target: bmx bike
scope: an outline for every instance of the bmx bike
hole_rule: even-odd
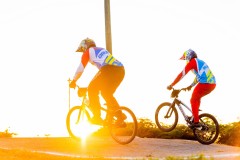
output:
[[[122,106],[117,109],[118,110],[112,110],[108,108],[110,107],[105,107],[101,106],[101,112],[105,112],[105,116],[104,123],[100,126],[107,127],[108,127],[110,133],[112,138],[117,142],[120,144],[127,144],[133,141],[137,133],[137,120],[135,115],[129,108]],[[80,133],[81,133],[80,125],[83,121],[87,121],[90,123],[93,114],[89,107],[89,102],[87,94],[87,88],[82,88],[78,86],[77,85],[78,90],[77,93],[81,100],[81,105],[72,107],[68,112],[66,120],[66,124],[69,135],[73,138],[77,140],[81,139]],[[118,125],[117,120],[117,115],[120,111],[121,112],[127,117],[124,121],[124,125]]]
[[[177,125],[179,116],[178,115],[178,110],[175,108],[178,107],[182,114],[189,128],[192,129],[193,133],[199,143],[203,144],[207,144],[206,145],[214,143],[217,138],[218,138],[219,132],[219,125],[217,119],[212,115],[208,113],[203,113],[199,115],[199,121],[201,125],[200,127],[194,127],[193,123],[193,116],[188,116],[184,110],[183,106],[184,107],[192,114],[192,110],[183,102],[178,98],[179,93],[183,90],[186,91],[186,88],[178,89],[176,89],[172,88],[171,98],[172,97],[173,98],[173,102],[172,103],[168,102],[164,102],[158,106],[155,112],[155,121],[159,129],[165,132],[169,132],[173,130]]]

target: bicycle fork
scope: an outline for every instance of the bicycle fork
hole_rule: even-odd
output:
[[[80,121],[80,119],[83,120],[85,115],[85,113],[84,115],[85,110],[84,106],[81,106],[81,108],[79,110],[78,116],[76,121],[75,124],[78,124]]]
[[[79,111],[77,119],[75,123],[76,124],[78,124],[80,120],[80,116],[82,111],[80,108]]]
[[[163,117],[166,118],[170,118],[173,112],[173,107],[175,106],[175,102],[173,102],[169,108],[165,116]]]

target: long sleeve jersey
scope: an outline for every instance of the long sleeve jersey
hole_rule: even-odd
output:
[[[112,54],[109,53],[106,49],[98,47],[92,47],[83,52],[83,54],[80,63],[75,73],[74,80],[78,80],[82,73],[83,73],[84,69],[86,66],[88,62],[89,62],[95,66],[99,69],[100,69],[104,66],[109,65],[119,66],[123,66],[123,64],[115,58],[114,58]]]
[[[198,83],[202,83],[215,84],[216,82],[216,81],[215,77],[209,67],[204,61],[197,58],[193,58],[185,67],[182,72],[178,75],[171,85],[173,86],[179,82],[191,69],[196,76],[196,77],[191,85],[192,86],[196,85]]]

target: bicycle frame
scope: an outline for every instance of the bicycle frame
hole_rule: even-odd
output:
[[[82,103],[81,105],[82,109],[83,110],[79,110],[79,112],[77,120],[76,124],[77,123],[81,120],[80,119],[81,112],[85,112],[83,111],[87,110],[87,112],[92,114],[92,112],[90,108],[89,107],[89,100],[86,93],[84,93],[82,97],[81,95]],[[109,114],[110,113],[114,112],[114,111],[107,108],[102,107],[102,104],[100,108],[100,109],[106,113],[106,115],[105,119],[107,119]]]
[[[173,110],[170,109],[176,106],[174,105],[177,105],[183,116],[185,120],[186,121],[191,124],[192,122],[189,121],[189,118],[185,112],[183,107],[185,107],[192,115],[194,119],[194,117],[192,113],[192,109],[182,101],[178,98],[178,94],[181,92],[179,92],[178,91],[177,96],[175,96],[170,108],[169,109],[166,116],[165,117],[165,118],[169,118],[172,114]],[[180,91],[183,90],[182,88]],[[199,111],[201,111],[200,108]],[[169,114],[170,111],[170,116]]]
[[[174,99],[171,105],[171,106],[168,111],[166,116],[164,117],[166,118],[171,117],[171,116],[173,112],[173,110],[171,108],[176,106],[177,105],[183,116],[186,121],[188,120],[188,117],[186,113],[185,112],[183,107],[184,107],[192,113],[192,111],[188,105],[187,105],[179,99],[177,97],[175,98]],[[170,116],[169,114],[170,111]]]
[[[178,107],[184,117],[184,118],[187,122],[188,118],[188,117],[185,112],[183,108],[184,107],[192,113],[192,111],[188,105],[187,105],[179,99],[178,98],[174,98],[172,105],[175,106],[176,103]]]
[[[82,101],[82,102],[81,106],[82,108],[83,109],[79,110],[79,113],[77,119],[76,124],[79,123],[81,114],[81,112],[85,112],[87,110],[88,113],[92,113],[90,109],[89,108],[89,101],[87,97],[87,95],[85,92],[82,97],[81,95],[82,99],[81,97]]]

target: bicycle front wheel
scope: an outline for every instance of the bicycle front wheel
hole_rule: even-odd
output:
[[[110,116],[111,122],[109,128],[110,133],[113,139],[117,142],[121,144],[127,144],[133,141],[137,133],[137,120],[135,115],[129,108],[125,107],[120,107],[119,109],[115,111],[111,117]],[[121,112],[126,115],[126,119],[124,120],[124,124],[125,125],[121,126],[116,125],[117,121],[116,115],[121,111]]]
[[[175,107],[176,106],[171,107],[171,103],[167,102],[163,102],[165,103],[160,104],[156,110],[155,113],[155,121],[159,129],[165,132],[169,132],[173,130],[176,126],[178,122],[178,113]]]
[[[214,116],[210,114],[206,113],[204,113],[199,115],[199,122],[201,122],[202,126],[202,128],[200,129],[194,129],[193,131],[196,138],[200,143],[208,145],[214,143],[217,138],[218,138],[219,132],[219,126],[218,122]]]
[[[81,132],[83,131],[86,124],[89,120],[90,119],[90,115],[87,110],[83,109],[85,108],[81,106],[73,106],[69,111],[67,115],[66,121],[66,125],[68,132],[70,136],[71,137],[77,140],[80,140],[81,136]]]

